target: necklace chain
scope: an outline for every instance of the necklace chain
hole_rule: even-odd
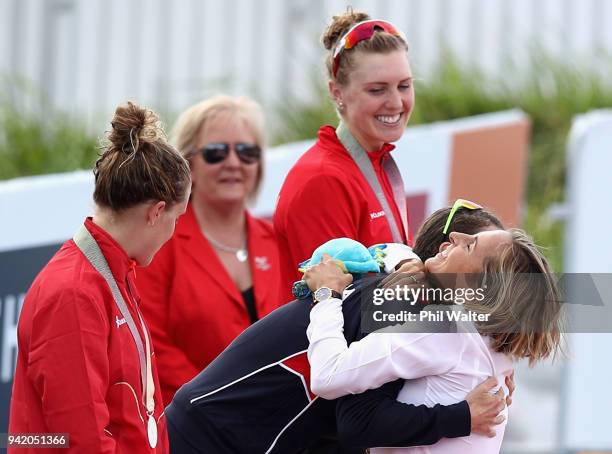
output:
[[[228,246],[221,243],[210,236],[203,232],[202,232],[205,238],[217,249],[226,252],[230,253],[235,254],[238,260],[244,262],[248,256],[246,241],[246,238],[244,241],[242,247],[237,248]]]

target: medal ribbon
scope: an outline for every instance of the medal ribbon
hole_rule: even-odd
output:
[[[143,398],[149,418],[151,418],[155,410],[154,393],[155,388],[152,371],[151,360],[151,349],[147,330],[141,315],[137,307],[135,309],[140,321],[145,340],[145,346],[143,343],[133,318],[114,278],[107,261],[102,252],[99,246],[91,234],[83,224],[73,237],[75,243],[91,264],[102,276],[106,281],[109,286],[118,307],[128,326],[136,345],[138,353],[141,376],[141,381],[143,389]]]
[[[375,194],[384,212],[391,230],[393,242],[402,244],[404,241],[400,232],[400,227],[397,223],[374,169],[368,154],[354,137],[346,125],[341,121],[336,131],[337,137],[347,150],[361,171],[372,190]],[[388,155],[383,164],[383,169],[387,175],[392,187],[393,197],[399,210],[403,228],[408,241],[409,235],[405,192],[404,185],[399,169],[392,156]]]

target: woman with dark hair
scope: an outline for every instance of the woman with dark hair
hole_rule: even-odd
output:
[[[451,231],[447,240],[438,246],[440,252],[424,261],[424,273],[408,274],[407,279],[394,281],[391,285],[424,289],[429,286],[456,295],[451,300],[460,306],[436,306],[433,312],[428,306],[415,322],[372,333],[361,340],[347,345],[343,330],[344,322],[341,299],[331,296],[318,303],[311,311],[308,335],[310,343],[308,355],[311,368],[311,385],[314,393],[327,399],[360,393],[398,379],[406,379],[405,384],[398,396],[399,401],[416,405],[450,404],[461,401],[471,391],[473,384],[491,376],[497,377],[500,383],[513,372],[513,361],[528,358],[530,366],[555,354],[560,344],[561,315],[560,296],[555,277],[546,259],[526,233],[518,229],[502,230],[481,229],[476,235]],[[498,453],[503,439],[507,412],[497,417],[500,424],[486,437],[476,434],[465,437],[443,439],[430,447],[374,449],[370,452],[435,453]],[[313,292],[327,287],[336,292],[344,291],[347,276],[330,260],[306,271],[305,278]],[[442,331],[451,325],[456,331]],[[464,299],[470,289],[472,297]],[[451,218],[444,228],[446,234]]]
[[[389,383],[375,390],[331,401],[315,396],[310,388],[310,372],[306,353],[308,346],[306,332],[312,299],[291,301],[246,330],[205,369],[191,381],[180,388],[166,410],[172,449],[182,453],[215,452],[285,454],[299,452],[326,438],[325,452],[361,453],[366,446],[395,446],[432,444],[444,437],[464,437],[471,433],[488,434],[499,411],[504,408],[503,391],[491,395],[492,379],[476,387],[460,402],[432,407],[405,405],[395,400],[404,383]],[[342,308],[344,319],[344,335],[349,343],[362,338],[360,301],[370,296],[372,285],[363,279]],[[490,229],[490,225],[483,225],[480,210],[461,209],[455,211],[450,227],[455,228],[455,220],[469,230]],[[438,216],[420,233],[431,237],[439,245],[443,243],[442,231],[448,216]],[[386,255],[385,269],[394,269],[402,257]],[[373,284],[377,285],[385,275],[381,275]]]
[[[164,243],[172,236],[177,220],[185,211],[190,192],[191,181],[188,163],[166,140],[155,113],[132,103],[116,108],[108,143],[95,165],[94,216],[88,217],[72,239],[66,242],[39,274],[26,295],[18,326],[18,356],[10,410],[9,432],[14,434],[31,433],[47,434],[67,433],[66,446],[74,453],[164,453],[168,452],[167,430],[152,341],[141,313],[140,300],[136,287],[135,265],[147,266]],[[29,452],[40,452],[34,445]]]
[[[417,234],[414,242],[413,251],[420,257],[423,262],[437,254],[441,243],[448,242],[450,233],[455,231],[472,235],[481,231],[490,230],[504,229],[504,226],[498,218],[492,213],[472,202],[467,201],[463,199],[458,199],[452,206],[439,209],[427,217]],[[441,223],[445,227],[441,229],[436,227]]]

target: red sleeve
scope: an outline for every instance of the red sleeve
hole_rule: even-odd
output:
[[[169,321],[170,305],[180,303],[180,301],[174,301],[172,290],[175,270],[174,252],[170,241],[158,252],[151,264],[147,267],[138,269],[136,282],[141,299],[141,307],[152,337],[163,401],[165,406],[169,404],[178,388],[198,374],[200,370],[191,362],[185,352],[176,345],[172,337]]]
[[[116,451],[115,441],[104,433],[110,419],[106,398],[108,388],[109,364],[107,335],[109,328],[108,321],[99,304],[83,292],[76,289],[68,289],[58,295],[57,300],[41,306],[33,319],[29,358],[28,376],[37,392],[42,398],[42,411],[46,427],[50,433],[69,433],[70,450],[74,453],[112,453]]]
[[[297,264],[309,258],[317,247],[331,239],[343,237],[357,239],[359,224],[359,212],[358,208],[360,201],[351,196],[346,182],[338,178],[327,175],[320,175],[309,180],[296,194],[291,202],[284,221],[286,238],[288,247],[288,253],[297,269]]]

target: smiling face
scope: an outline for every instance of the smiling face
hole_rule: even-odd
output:
[[[511,234],[504,230],[486,230],[473,235],[469,235],[457,232],[452,232],[449,237],[451,241],[440,244],[440,253],[425,261],[425,267],[427,272],[437,275],[438,279],[443,287],[456,287],[456,275],[478,274],[483,272],[484,261],[498,252],[500,247],[511,244]]]
[[[231,149],[228,156],[221,162],[210,164],[203,159],[201,152],[196,152],[190,160],[193,184],[192,196],[194,203],[244,203],[248,197],[255,190],[260,163],[245,164],[241,161],[236,153],[235,144],[240,143],[252,144],[257,143],[254,135],[244,119],[237,115],[226,113],[210,120],[199,130],[195,144],[198,151],[207,144],[216,143],[230,143]]]
[[[348,84],[340,87],[335,81],[330,82],[330,91],[333,98],[344,106],[341,110],[342,117],[354,136],[367,151],[376,151],[385,143],[395,142],[402,136],[414,105],[414,92],[412,84],[412,74],[407,55],[405,50],[395,50],[387,53],[378,53],[360,52],[354,57],[355,66],[351,69]]]

